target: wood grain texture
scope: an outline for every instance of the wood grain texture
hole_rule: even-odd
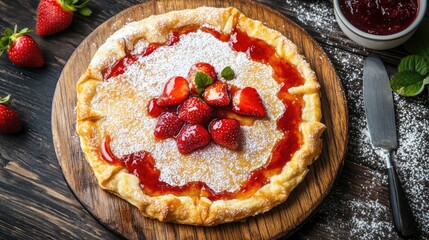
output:
[[[347,130],[347,111],[344,93],[339,78],[326,55],[311,36],[300,27],[280,14],[260,4],[246,1],[178,1],[150,1],[130,8],[116,15],[101,25],[83,41],[70,58],[63,70],[58,82],[53,100],[52,119],[52,130],[54,143],[57,156],[67,182],[81,203],[101,222],[109,228],[127,238],[170,239],[196,238],[223,239],[266,239],[282,237],[289,234],[308,218],[319,205],[329,191],[338,173],[342,166],[346,148]],[[323,120],[327,127],[324,137],[324,143],[322,155],[316,163],[310,167],[310,171],[303,183],[297,187],[286,202],[265,214],[250,218],[244,222],[228,224],[207,228],[163,223],[143,217],[136,208],[115,196],[101,189],[98,185],[90,167],[86,162],[80,149],[78,138],[76,134],[74,109],[76,104],[75,83],[86,68],[92,56],[105,39],[127,22],[134,20],[139,20],[151,15],[163,13],[174,10],[204,6],[224,7],[232,5],[251,18],[260,20],[266,25],[281,32],[295,43],[315,71],[322,87],[322,106],[324,116]]]

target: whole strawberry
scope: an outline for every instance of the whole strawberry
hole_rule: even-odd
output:
[[[27,28],[25,28],[18,32],[16,24],[14,30],[7,28],[0,38],[0,56],[6,51],[8,55],[9,60],[13,63],[17,65],[22,67],[37,68],[43,67],[44,63],[44,58],[41,50],[36,41],[32,37],[27,35],[25,35],[32,31]]]
[[[0,98],[0,133],[16,133],[22,130],[22,122],[17,112],[11,108],[7,105],[10,100],[10,95],[7,96],[3,98]]]
[[[92,12],[87,6],[90,0],[86,0],[80,4],[78,0],[41,0],[38,6],[37,13],[36,26],[36,30],[37,34],[43,37],[51,35],[59,32],[65,29],[71,25],[73,19],[73,15],[76,10],[81,14],[85,16],[89,16]]]
[[[176,136],[184,125],[183,121],[179,119],[176,113],[168,112],[163,113],[159,116],[155,129],[154,134],[157,139],[165,139]]]
[[[183,121],[193,124],[201,124],[208,121],[212,117],[213,111],[211,107],[207,105],[204,101],[196,97],[191,97],[184,101],[182,105],[179,107],[178,112],[178,117]]]
[[[209,134],[207,130],[201,125],[197,124],[198,125],[185,125],[180,131],[177,137],[176,141],[178,149],[181,154],[189,154],[193,152],[198,149],[205,147],[209,143],[211,139]]]
[[[209,130],[211,137],[215,143],[233,150],[239,149],[240,135],[240,125],[238,121],[234,119],[219,119],[221,120],[216,120],[212,122],[209,126]]]

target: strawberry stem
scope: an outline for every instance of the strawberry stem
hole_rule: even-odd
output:
[[[92,0],[85,0],[81,3],[79,3],[79,0],[56,0],[60,2],[61,7],[67,11],[74,12],[74,11],[78,11],[81,15],[86,16],[87,16],[91,15],[92,11],[87,7],[88,3]]]
[[[11,95],[10,94],[2,98],[0,98],[0,104],[7,104],[11,101],[10,97]]]
[[[6,51],[8,51],[13,42],[20,37],[29,33],[33,31],[28,28],[23,28],[22,30],[18,31],[18,27],[19,26],[15,25],[13,30],[10,28],[6,28],[3,34],[1,35],[0,36],[0,56]]]
[[[76,9],[72,2],[69,0],[60,0],[60,4],[63,9],[67,11],[72,12],[76,11]]]
[[[74,5],[77,9],[81,8],[85,8],[89,3],[91,0],[85,0],[84,2],[79,5]]]

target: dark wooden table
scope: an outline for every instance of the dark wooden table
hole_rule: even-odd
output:
[[[51,105],[57,80],[67,60],[83,39],[102,23],[119,12],[142,1],[133,1],[93,0],[90,5],[94,14],[87,18],[77,16],[69,29],[54,36],[43,39],[32,33],[43,50],[47,65],[42,69],[24,69],[11,64],[4,55],[0,60],[0,95],[12,94],[14,101],[13,106],[20,114],[24,123],[24,130],[18,135],[0,135],[0,239],[118,239],[116,235],[98,223],[81,205],[68,187],[58,163],[53,147],[51,125]],[[296,0],[276,1],[259,1],[272,7],[301,25],[316,39],[327,53],[338,72],[347,96],[350,121],[348,150],[343,170],[331,192],[317,212],[293,235],[292,239],[399,239],[393,228],[389,204],[386,171],[383,160],[385,153],[371,146],[364,115],[362,95],[362,70],[364,57],[372,53],[380,55],[387,66],[389,73],[393,74],[400,59],[408,53],[401,47],[386,51],[373,51],[360,47],[347,38],[339,29],[334,17],[332,3],[328,1],[300,1]],[[396,159],[397,170],[413,209],[420,231],[415,239],[429,239],[429,163],[429,98],[426,92],[419,97],[406,98],[394,95],[397,117],[399,144]],[[38,1],[17,0],[13,1],[0,0],[0,30],[15,24],[34,29]]]

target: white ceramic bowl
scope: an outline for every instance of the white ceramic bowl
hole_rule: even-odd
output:
[[[339,4],[339,0],[333,0],[334,4],[334,10],[337,22],[343,32],[352,40],[358,44],[364,47],[377,50],[383,50],[392,48],[400,45],[409,39],[416,30],[418,26],[424,17],[427,6],[427,0],[419,0],[419,11],[417,15],[415,20],[405,29],[397,33],[389,35],[380,35],[370,34],[363,31],[357,28],[348,21],[342,12]]]

